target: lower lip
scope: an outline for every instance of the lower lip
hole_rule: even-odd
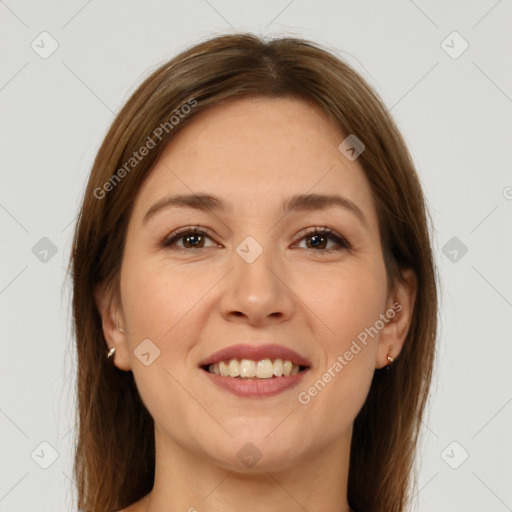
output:
[[[267,379],[246,379],[230,377],[223,377],[209,372],[203,369],[201,370],[210,378],[213,383],[237,396],[248,398],[262,398],[274,396],[278,394],[294,387],[303,379],[305,373],[309,372],[309,368],[306,369],[296,374],[288,376],[274,377]]]

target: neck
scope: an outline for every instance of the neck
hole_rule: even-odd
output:
[[[156,427],[155,432],[156,457],[154,487],[147,497],[143,511],[148,512],[167,512],[172,511],[205,512],[215,511],[232,512],[241,510],[303,512],[307,510],[316,510],[324,512],[350,512],[347,496],[348,469],[351,431],[334,443],[322,445],[297,457],[290,454],[285,462],[266,462],[264,457],[252,467],[244,472],[227,462],[210,459],[203,453],[194,453],[175,443]]]

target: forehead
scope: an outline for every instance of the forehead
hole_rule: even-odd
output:
[[[208,193],[221,197],[239,213],[263,212],[275,208],[292,195],[305,193],[328,194],[338,193],[356,203],[364,212],[371,223],[377,223],[369,184],[361,166],[355,161],[349,161],[337,148],[345,137],[319,110],[298,99],[292,98],[258,98],[232,100],[209,108],[178,133],[167,146],[140,190],[135,204],[135,215],[141,217],[150,204],[168,194]]]

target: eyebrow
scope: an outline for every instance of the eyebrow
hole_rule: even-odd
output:
[[[322,210],[333,207],[338,207],[347,210],[353,214],[368,228],[368,222],[361,209],[353,202],[347,198],[339,195],[307,194],[298,194],[291,197],[284,202],[282,206],[284,215],[294,211],[305,211]],[[196,193],[198,194],[176,195],[166,197],[158,201],[149,208],[145,214],[142,221],[144,223],[159,212],[172,208],[188,208],[195,209],[207,212],[226,212],[229,208],[227,204],[219,197],[209,194]]]

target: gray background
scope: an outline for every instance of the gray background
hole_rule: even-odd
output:
[[[443,286],[439,356],[435,385],[422,443],[416,511],[512,511],[512,428],[511,324],[512,302],[511,239],[512,200],[511,147],[512,107],[511,39],[512,1],[502,0],[436,2],[427,0],[380,2],[280,0],[272,2],[220,0],[193,0],[188,2],[84,1],[30,1],[0,0],[1,67],[0,71],[1,145],[0,221],[2,244],[0,272],[1,343],[0,374],[0,511],[73,511],[71,465],[74,413],[74,357],[71,345],[69,282],[65,278],[74,220],[91,163],[110,122],[136,86],[152,69],[190,44],[220,32],[245,29],[261,34],[306,36],[335,50],[368,79],[392,110],[414,157],[433,214],[435,251]],[[53,44],[59,47],[49,56]]]

